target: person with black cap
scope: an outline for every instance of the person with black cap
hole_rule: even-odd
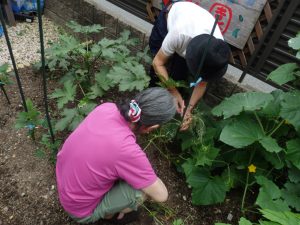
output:
[[[181,128],[181,130],[187,130],[192,120],[192,111],[205,92],[208,82],[216,80],[222,77],[226,72],[228,65],[230,49],[227,43],[225,42],[219,27],[217,25],[212,37],[210,36],[215,20],[215,18],[206,10],[192,2],[183,2],[170,3],[164,8],[163,8],[156,21],[152,30],[149,41],[150,50],[154,58],[150,74],[151,78],[150,85],[154,86],[159,80],[157,74],[163,77],[167,80],[170,77],[175,80],[188,80],[188,71],[192,75],[195,82],[190,85],[194,87],[192,95],[188,104]],[[186,105],[180,93],[176,88],[168,89],[177,98],[177,110],[182,116]],[[199,75],[198,71],[201,59],[206,47],[207,47],[206,57]]]

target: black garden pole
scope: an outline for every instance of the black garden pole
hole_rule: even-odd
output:
[[[3,14],[1,4],[0,5],[0,18],[3,29],[4,34],[8,48],[10,55],[13,67],[17,82],[23,105],[24,108],[26,112],[28,111],[24,95],[20,79],[17,68],[14,57],[11,44],[9,38]],[[2,87],[1,89],[3,90]]]
[[[8,103],[8,104],[12,104],[11,103],[6,92],[3,84],[0,84],[0,87],[2,91],[5,96]]]
[[[40,0],[37,0],[37,11],[38,15],[39,31],[40,38],[41,52],[41,56],[42,68],[41,68],[43,80],[43,88],[44,102],[46,117],[52,142],[54,145],[55,141],[55,140],[50,118],[48,106],[47,89],[46,79],[45,62],[44,40],[43,37],[43,29],[42,24],[41,9]]]

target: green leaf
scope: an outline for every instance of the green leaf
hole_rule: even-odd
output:
[[[300,36],[299,34],[294,38],[289,39],[288,43],[289,47],[294,48],[292,49],[299,50],[300,48]]]
[[[35,153],[35,156],[42,159],[43,158],[45,158],[46,154],[44,150],[40,149],[37,149]]]
[[[172,225],[184,225],[184,223],[182,219],[177,219],[173,221]]]
[[[71,22],[67,23],[67,26],[73,30],[74,32],[79,33],[84,33],[88,34],[93,33],[98,33],[105,28],[98,24],[95,24],[87,26],[83,26],[74,21],[69,21]]]
[[[261,208],[265,209],[269,209],[279,211],[287,211],[290,209],[289,208],[285,202],[284,202],[280,199],[281,195],[281,191],[280,190],[273,182],[262,176],[256,176],[256,179],[257,183],[261,185],[258,196],[256,200],[256,204],[260,206]]]
[[[202,166],[206,165],[211,166],[213,162],[213,161],[218,155],[220,150],[212,146],[211,146],[198,145],[193,147],[194,153],[195,151],[194,157],[196,160],[196,166]]]
[[[297,131],[300,131],[300,100],[299,102],[300,96],[300,91],[292,91],[294,92],[289,92],[284,94],[283,96],[283,100],[281,105],[282,107],[280,112],[280,116],[288,122],[294,126]]]
[[[300,224],[300,215],[298,214],[287,211],[286,212],[282,212],[266,209],[262,209],[259,211],[263,214],[263,218],[264,217],[270,220],[270,221],[279,223],[281,225],[293,225]]]
[[[85,116],[89,114],[97,105],[97,104],[92,102],[88,102],[80,106],[78,110],[80,114]]]
[[[271,137],[267,136],[265,137],[264,137],[260,140],[259,141],[259,142],[265,149],[266,150],[269,152],[273,152],[277,153],[281,151],[282,151],[282,149],[278,144],[276,140]]]
[[[288,172],[288,176],[291,182],[296,183],[300,182],[300,170],[294,167],[293,167],[291,168],[290,168]]]
[[[223,171],[222,175],[222,179],[223,179],[226,185],[227,189],[228,192],[231,188],[235,188],[236,187],[238,182],[240,179],[239,175],[238,174],[234,168],[230,167],[229,169],[227,168]]]
[[[262,113],[266,114],[270,117],[278,117],[278,116],[280,112],[281,107],[282,95],[285,93],[281,90],[276,90],[274,91],[271,92],[272,97],[273,95],[274,101],[269,102],[266,106],[266,107],[263,108]]]
[[[50,96],[50,98],[54,98],[57,99],[57,105],[59,109],[62,109],[64,105],[70,101],[74,101],[76,93],[76,87],[77,86],[73,85],[72,81],[66,81],[64,84],[64,88],[62,89],[55,89],[55,90]]]
[[[274,222],[269,221],[265,221],[259,220],[259,224],[262,225],[281,225],[281,224]]]
[[[300,143],[300,138],[295,139],[291,140],[286,143],[287,148],[286,159],[287,159],[292,162],[294,166],[296,166],[299,170],[300,168],[300,153],[299,149]]]
[[[282,196],[284,200],[285,203],[291,207],[295,208],[298,211],[300,211],[300,183],[296,184],[288,182],[283,186],[286,188],[282,189]]]
[[[214,108],[213,107],[212,113],[216,116],[224,116],[224,119],[228,118],[234,115],[238,115],[243,111],[254,111],[259,110],[263,108],[273,100],[273,96],[272,95],[268,93],[252,92],[249,92],[245,93],[241,93],[235,94],[230,97],[225,99],[219,105]]]
[[[167,89],[178,87],[188,88],[187,84],[183,81],[176,81],[169,77],[168,80],[164,77],[158,74],[157,75],[159,78],[160,82],[157,84],[160,86]]]
[[[190,175],[193,171],[195,168],[195,160],[190,158],[189,158],[186,162],[182,164],[182,167],[186,176],[186,177],[190,176]]]
[[[62,111],[63,118],[58,121],[57,122],[55,125],[55,130],[58,131],[62,131],[66,129],[67,129],[74,119],[78,113],[77,109],[75,108],[73,109],[64,109],[63,113]]]
[[[248,116],[247,115],[243,115],[238,117],[231,123],[225,126],[222,131],[220,136],[220,140],[225,143],[236,148],[241,148],[249,145],[255,142],[256,141],[261,140],[264,136],[264,135],[259,125]]]
[[[226,186],[223,180],[218,176],[212,177],[208,172],[203,170],[204,169],[195,168],[189,175],[187,178],[187,182],[191,185],[193,189],[192,192],[192,203],[198,205],[208,205],[223,202],[225,198],[226,190]]]
[[[89,91],[88,96],[90,99],[94,99],[97,97],[102,97],[110,88],[114,86],[113,82],[107,76],[109,69],[108,67],[104,67],[100,70],[102,71],[95,74],[95,83],[90,89],[90,93]]]
[[[139,64],[135,62],[126,62],[128,63],[123,63],[112,68],[107,76],[110,80],[111,79],[114,84],[118,84],[119,86],[119,91],[130,91],[137,90],[141,91],[142,90],[146,87],[148,86],[150,78],[147,76],[144,68],[143,65]]]
[[[34,105],[32,101],[30,99],[26,99],[27,111],[21,112],[17,115],[16,124],[15,123],[15,128],[19,129],[22,128],[28,128],[28,126],[33,127],[28,129],[35,129],[36,127],[37,126],[42,124],[42,120],[40,119],[39,118],[40,114],[41,114]]]
[[[1,65],[0,68],[0,74],[6,73],[8,69],[9,65],[8,63],[5,63]]]
[[[268,152],[266,151],[261,151],[261,153],[264,157],[264,159],[273,165],[275,169],[282,169],[285,165],[284,161],[285,157],[285,156],[286,155],[281,152],[280,154]]]
[[[275,70],[270,73],[267,78],[280,85],[282,85],[286,83],[295,79],[296,78],[294,74],[295,70],[300,67],[295,63],[288,63],[280,66]]]
[[[243,217],[241,217],[239,221],[239,225],[252,225],[252,222],[251,222],[245,218]]]
[[[55,70],[57,66],[58,67],[67,70],[71,60],[70,54],[71,55],[80,48],[81,48],[80,42],[76,40],[77,39],[70,35],[61,35],[60,34],[59,39],[56,43],[51,44],[49,48],[45,50],[45,52],[47,60],[47,65],[51,71]]]

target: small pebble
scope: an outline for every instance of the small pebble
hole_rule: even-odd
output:
[[[24,23],[19,23],[15,26],[7,27],[9,36],[14,54],[15,60],[18,64],[17,67],[20,68],[26,67],[35,62],[40,60],[40,53],[36,53],[40,51],[40,45],[38,24],[38,20],[34,20],[34,22],[30,24]],[[53,41],[57,40],[58,36],[58,28],[52,21],[47,18],[43,16],[43,22],[45,45],[46,49],[49,45],[49,41]],[[11,71],[12,65],[6,42],[3,36],[0,40],[0,49],[2,49],[1,54],[0,61],[0,65],[5,64],[3,63],[8,63],[10,67],[9,69]]]
[[[187,198],[184,194],[183,196],[183,200],[186,201],[187,199]]]
[[[227,217],[228,222],[229,221],[232,221],[233,217],[233,216],[230,212]]]
[[[22,194],[21,192],[21,196],[24,197],[25,195],[24,191]]]

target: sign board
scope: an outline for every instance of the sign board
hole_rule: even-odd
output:
[[[213,15],[219,14],[219,20],[218,24],[225,39],[228,43],[240,49],[243,49],[258,19],[265,5],[267,0],[186,0],[201,6],[207,10]],[[161,0],[153,0],[154,7],[161,9],[163,4]],[[164,0],[163,3],[168,1]]]

